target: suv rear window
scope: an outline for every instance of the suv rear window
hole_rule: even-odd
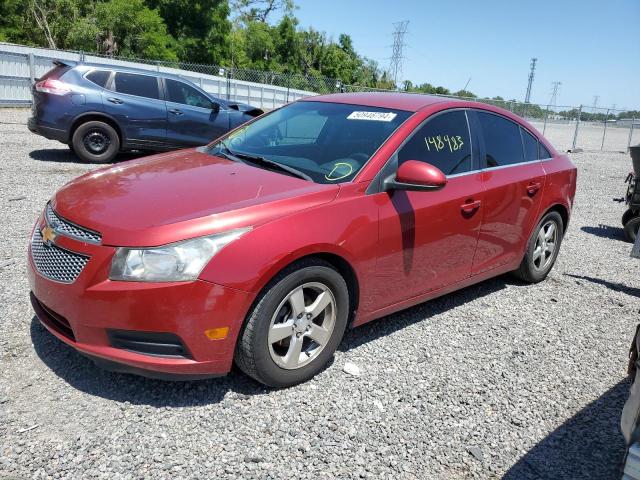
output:
[[[60,79],[61,76],[71,69],[71,67],[67,65],[57,65],[47,72],[41,77],[36,81],[40,81],[48,79]]]
[[[87,74],[85,78],[95,84],[99,86],[104,88],[106,85],[111,73],[110,71],[102,70],[95,70]]]
[[[159,91],[157,78],[152,76],[135,74],[120,72],[116,72],[114,88],[116,92],[126,94],[155,99],[159,99]]]

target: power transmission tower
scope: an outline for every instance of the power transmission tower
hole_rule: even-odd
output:
[[[404,38],[407,32],[409,21],[402,21],[393,24],[394,26],[393,38],[392,55],[390,62],[390,74],[392,75],[394,84],[397,86],[398,82],[398,77],[402,72],[402,63],[404,58],[403,54],[403,50],[406,45],[404,42]]]
[[[557,97],[559,88],[562,84],[562,82],[557,81],[553,81],[555,82],[552,82],[552,93],[549,105],[555,107],[557,102]]]
[[[525,99],[525,104],[531,103],[530,102],[531,91],[533,80],[534,80],[535,70],[537,59],[538,58],[532,58],[531,61],[530,68],[530,72],[528,78],[528,84]]]
[[[593,100],[593,104],[594,114],[600,97],[599,95],[598,95],[594,95]]]

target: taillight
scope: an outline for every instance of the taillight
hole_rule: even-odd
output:
[[[35,84],[36,91],[44,93],[49,93],[55,95],[64,95],[72,91],[69,85],[59,80],[55,79],[46,79]]]

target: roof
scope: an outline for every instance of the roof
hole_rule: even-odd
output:
[[[374,107],[388,108],[413,112],[417,111],[434,104],[446,102],[455,102],[458,100],[449,98],[422,94],[395,92],[359,92],[357,93],[346,93],[334,94],[306,97],[303,101],[313,101],[339,103],[359,105]]]

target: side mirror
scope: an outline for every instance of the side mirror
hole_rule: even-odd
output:
[[[401,164],[396,173],[389,176],[384,182],[384,190],[388,191],[395,190],[426,191],[438,190],[442,188],[446,185],[447,181],[445,174],[438,168],[425,162],[414,160],[408,160]]]
[[[212,104],[211,109],[213,113],[218,113],[220,110],[220,104],[216,103],[217,102],[212,102]]]

